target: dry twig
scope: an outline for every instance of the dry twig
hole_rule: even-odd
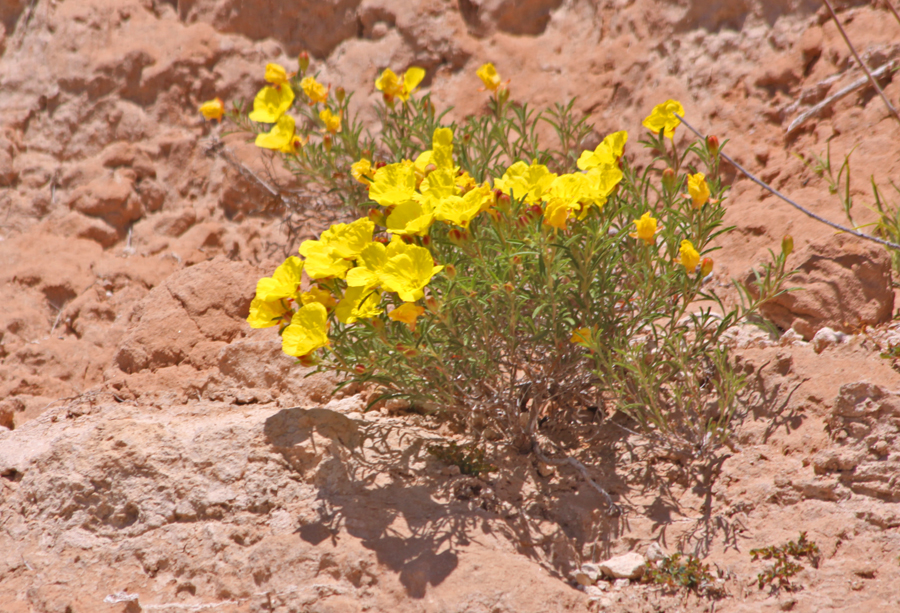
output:
[[[834,21],[840,33],[859,64],[866,74],[869,80],[881,97],[887,107],[896,120],[900,123],[900,115],[888,99],[865,63],[860,56],[850,40],[838,18],[830,0],[822,0],[829,10]]]
[[[830,221],[814,213],[786,196],[748,171],[729,156],[720,151],[719,155],[755,183],[813,219],[840,231],[874,242],[893,249],[900,250],[900,244],[895,243],[862,233],[858,231]],[[701,139],[707,138],[681,116],[675,113],[676,117],[690,130]]]
[[[862,77],[817,104],[804,112],[792,121],[787,130],[788,135],[800,127],[809,119],[816,116],[823,110],[851,93],[869,83],[869,77]],[[879,77],[896,67],[896,60],[892,60],[871,73],[873,77]]]

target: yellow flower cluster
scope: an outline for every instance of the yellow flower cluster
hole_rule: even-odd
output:
[[[589,211],[591,206],[602,208],[623,177],[618,164],[628,137],[627,132],[619,131],[606,137],[594,151],[585,151],[578,160],[579,172],[557,175],[549,171],[546,166],[534,163],[530,165],[520,161],[510,166],[503,176],[495,181],[495,188],[512,197],[533,205],[543,202],[544,224],[559,229],[566,229],[568,220],[574,216],[583,219]]]
[[[258,134],[254,143],[259,147],[271,149],[290,154],[295,153],[304,142],[296,133],[296,126],[294,118],[286,114],[294,102],[295,95],[289,81],[289,75],[283,67],[277,64],[268,63],[265,70],[265,80],[272,84],[262,88],[255,97],[252,110],[247,117],[253,121],[261,123],[274,124],[269,132]]]
[[[454,137],[452,129],[440,126],[433,132],[431,148],[414,158],[375,166],[369,158],[360,159],[349,168],[353,178],[367,187],[369,198],[383,208],[349,224],[335,224],[315,240],[306,240],[299,248],[300,257],[290,256],[272,275],[259,281],[248,319],[252,327],[280,326],[285,353],[307,360],[316,350],[329,344],[328,328],[331,315],[344,325],[376,317],[389,308],[388,318],[415,329],[417,319],[426,311],[416,303],[425,297],[427,285],[445,267],[435,262],[428,246],[429,233],[434,223],[443,222],[461,228],[450,233],[451,240],[461,237],[479,214],[489,211],[495,218],[500,214],[491,210],[501,195],[524,205],[530,214],[542,215],[544,226],[565,231],[570,221],[584,219],[594,207],[601,210],[624,177],[619,165],[629,135],[624,130],[609,135],[593,150],[584,151],[577,161],[578,171],[559,175],[536,162],[515,161],[500,176],[480,184],[454,163]],[[270,132],[258,135],[257,145],[289,153],[296,152],[295,123],[286,112],[295,100],[286,71],[275,63],[266,67],[267,86],[256,97],[250,119],[274,124]],[[425,76],[425,70],[412,66],[401,78],[387,68],[375,83],[389,105],[396,99],[406,102]],[[682,108],[678,101],[670,100],[656,107],[643,125],[672,139]],[[652,246],[660,229],[657,220],[647,211],[635,223],[631,237]],[[703,173],[688,176],[688,191],[694,207],[700,209],[711,197]],[[682,240],[677,261],[691,273],[701,264],[700,255],[689,240]],[[326,102],[329,90],[308,76],[299,84],[312,104]],[[341,131],[341,116],[326,106],[319,113],[327,137]],[[486,63],[477,73],[488,89],[494,92],[503,87],[494,66]],[[591,346],[591,329],[580,328],[572,335],[572,342]],[[404,304],[385,308],[384,293],[393,293]],[[212,102],[200,109],[214,116],[219,110]],[[304,271],[311,285],[307,292],[300,288]],[[712,260],[704,259],[701,273],[712,271]],[[375,237],[377,223],[388,237]]]
[[[349,224],[336,224],[320,236],[319,240],[306,240],[298,250],[305,260],[292,255],[270,277],[259,280],[255,299],[251,304],[248,321],[253,328],[283,325],[282,340],[284,353],[303,359],[317,349],[328,344],[328,314],[332,310],[341,323],[348,324],[381,314],[381,291],[395,292],[403,302],[413,303],[424,297],[424,288],[444,266],[435,265],[429,249],[405,242],[399,235],[386,244],[373,239],[375,224],[366,217]],[[346,288],[339,300],[321,286],[306,292],[301,291],[301,275],[304,271],[313,282],[337,279],[345,281]],[[425,310],[412,305],[395,309],[389,316],[414,328],[416,318]]]

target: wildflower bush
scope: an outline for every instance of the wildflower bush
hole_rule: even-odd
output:
[[[276,152],[289,170],[337,194],[357,220],[332,226],[259,282],[248,320],[252,327],[277,327],[285,352],[303,364],[341,373],[346,381],[375,385],[381,392],[377,399],[404,397],[414,408],[458,422],[471,433],[505,439],[524,450],[533,449],[540,427],[574,424],[583,408],[611,407],[627,413],[647,433],[696,455],[715,448],[727,435],[742,381],[730,365],[722,334],[782,290],[788,241],[738,307],[728,309],[704,284],[713,270],[713,240],[731,230],[722,224],[727,189],[719,177],[718,139],[696,142],[679,152],[674,137],[683,108],[673,99],[656,106],[643,123],[646,130],[637,144],[653,151],[653,162],[639,169],[624,155],[630,136],[625,130],[608,135],[593,151],[577,148],[591,129],[570,102],[539,110],[511,100],[509,86],[489,63],[479,70],[488,111],[462,121],[449,122],[427,94],[415,94],[426,73],[414,66],[401,75],[386,69],[373,85],[383,93],[377,107],[382,130],[375,137],[363,128],[350,107],[351,94],[322,85],[308,71],[308,59],[301,54],[297,75],[271,63],[265,70],[266,82],[249,109],[237,104],[226,116],[239,129],[254,133],[257,146]],[[200,107],[206,117],[220,119],[227,113],[217,99]],[[545,143],[538,136],[548,126],[556,136]]]

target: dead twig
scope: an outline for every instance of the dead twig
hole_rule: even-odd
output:
[[[890,0],[885,0],[885,2],[889,9],[891,11],[895,18],[898,22],[899,25],[900,23],[900,16],[894,7],[892,1]]]
[[[885,104],[898,123],[900,123],[900,115],[888,99],[872,74],[860,56],[850,40],[838,18],[830,0],[823,0],[829,11],[840,33],[862,69],[864,70],[868,79],[879,94]]]
[[[814,213],[786,196],[748,171],[729,156],[720,151],[719,155],[755,183],[813,219],[840,231],[851,234],[860,238],[874,242],[893,249],[900,250],[900,244],[895,243],[862,233],[855,230],[830,221]],[[683,124],[698,137],[702,139],[707,138],[691,125],[679,114],[673,113]]]
[[[809,109],[805,111],[792,121],[787,130],[787,134],[789,135],[804,124],[809,119],[816,116],[828,107],[858,89],[869,83],[869,77],[862,77],[828,97]],[[896,61],[892,60],[871,73],[873,77],[879,77],[896,67]]]

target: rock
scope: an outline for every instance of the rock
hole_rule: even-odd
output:
[[[604,596],[607,588],[606,584],[599,584],[597,585],[591,585],[585,586],[585,594],[592,599],[598,599]]]
[[[536,35],[543,32],[549,22],[553,12],[561,6],[563,0],[527,0],[523,1],[505,0],[461,0],[459,4],[461,13],[466,22],[476,35],[484,36],[494,29],[517,35]]]
[[[599,564],[599,570],[607,577],[619,579],[635,579],[640,578],[643,574],[646,561],[643,555],[634,552],[629,553],[614,557]]]
[[[784,294],[764,305],[761,310],[762,314],[784,330],[792,328],[806,340],[812,339],[816,332],[825,326],[848,334],[864,325],[874,326],[891,320],[894,304],[890,255],[882,246],[845,234],[836,234],[823,241],[813,243],[789,258],[788,268],[796,267],[799,272],[788,280],[787,286],[800,288]]]
[[[829,346],[842,342],[845,337],[844,333],[836,332],[829,327],[823,327],[816,332],[811,341],[812,347],[816,353],[822,353],[823,350]]]
[[[106,248],[113,246],[120,238],[118,230],[103,220],[85,215],[76,211],[70,211],[67,215],[57,222],[56,230],[65,235],[91,240]]]
[[[85,186],[76,189],[68,205],[73,209],[84,214],[102,218],[115,227],[122,228],[130,222],[140,218],[143,212],[139,198],[133,196],[133,179],[126,173],[117,170],[113,175],[96,179]]]
[[[254,2],[245,2],[241,0],[189,0],[178,3],[179,18],[188,23],[203,22],[211,24],[217,31],[241,34],[255,40],[270,38],[278,40],[289,49],[289,53],[293,56],[305,49],[319,57],[327,56],[341,41],[356,36],[356,20],[348,18],[359,4],[359,0],[301,0],[286,4],[273,0],[258,0]]]
[[[176,273],[151,291],[135,308],[131,326],[119,346],[114,359],[115,366],[127,373],[179,364],[186,359],[196,367],[213,365],[220,360],[218,351],[227,343],[249,331],[245,321],[255,290],[255,285],[260,274],[253,266],[220,258],[201,263]]]
[[[597,564],[589,563],[581,565],[580,569],[574,572],[572,577],[575,582],[583,586],[591,586],[595,584],[601,576],[602,572]]]
[[[802,336],[795,330],[792,328],[785,331],[781,336],[779,340],[780,344],[785,345],[792,345],[796,343],[805,343]]]
[[[667,556],[664,550],[658,542],[652,542],[648,547],[645,556],[647,561],[654,562],[664,559]]]

